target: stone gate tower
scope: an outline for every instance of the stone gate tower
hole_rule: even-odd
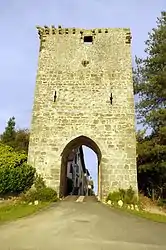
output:
[[[127,188],[131,185],[137,192],[136,151],[135,126],[134,99],[133,94],[132,67],[130,47],[131,39],[130,30],[121,28],[95,29],[91,30],[57,27],[37,27],[40,39],[40,44],[39,61],[35,93],[29,149],[28,162],[36,168],[38,172],[43,176],[48,186],[55,188],[58,192],[62,192],[65,185],[64,175],[63,170],[66,163],[66,158],[72,148],[82,145],[87,145],[95,151],[98,157],[99,179],[99,195],[101,199],[105,198],[109,191],[115,190],[119,188]]]

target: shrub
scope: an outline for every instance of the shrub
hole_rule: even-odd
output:
[[[44,188],[43,188],[39,190],[38,189],[39,196],[39,200],[44,201],[57,201],[57,192],[51,188],[50,187],[46,187]]]
[[[21,153],[15,152],[13,148],[9,146],[5,145],[1,143],[0,144],[0,167],[17,167],[22,165],[22,164],[27,162],[27,155],[23,153]]]
[[[37,189],[32,189],[30,190],[26,193],[21,195],[23,201],[30,202],[34,202],[36,200],[42,201],[44,202],[49,201],[53,202],[57,201],[58,197],[57,199],[57,192],[51,188],[49,187],[43,187],[45,188]]]
[[[15,152],[13,148],[4,144],[0,142],[0,195],[6,195],[11,194],[9,195],[15,194],[15,195],[25,191],[29,189],[32,185],[34,181],[35,171],[36,173],[35,168],[32,167],[27,164],[27,155],[23,153],[21,153]]]
[[[131,188],[133,187],[129,186],[131,187],[126,190],[122,189],[119,189],[119,191],[116,191],[110,192],[106,200],[106,201],[110,200],[114,202],[115,204],[120,200],[121,200],[125,203],[123,204],[137,204],[137,198],[135,194],[135,191]]]
[[[166,199],[160,199],[157,204],[159,206],[166,208]]]
[[[119,191],[114,191],[110,193],[109,194],[106,200],[108,201],[109,200],[116,202],[117,202],[122,199],[121,194]]]
[[[35,178],[34,185],[34,186],[38,191],[38,189],[45,188],[46,187],[45,182],[42,177],[42,176],[37,174]]]
[[[31,187],[34,181],[35,169],[26,163],[21,164],[23,165],[17,167],[13,166],[0,167],[0,193],[1,195],[12,194],[18,194],[27,190]]]
[[[130,188],[126,190],[126,192],[124,198],[124,203],[129,204],[136,204],[137,202],[137,198],[135,194],[135,192],[130,185]]]
[[[154,206],[154,202],[148,197],[146,195],[145,197],[143,193],[139,193],[139,205],[142,209],[146,209],[144,208]]]

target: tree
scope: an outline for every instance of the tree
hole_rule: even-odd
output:
[[[14,145],[15,137],[15,125],[16,125],[15,121],[15,117],[11,117],[13,118],[10,118],[7,124],[7,128],[6,126],[4,133],[1,136],[1,141],[6,144],[10,146],[13,146]]]
[[[137,146],[137,156],[138,178],[138,182],[139,190],[143,191],[145,195],[149,196],[153,198],[166,197],[166,145],[161,145],[156,143],[156,138],[152,135],[148,136],[147,136],[141,140],[138,141]]]
[[[14,145],[15,150],[20,151],[25,151],[23,152],[28,153],[29,139],[29,134],[30,134],[28,129],[18,129],[20,130],[16,130],[15,137],[15,147]]]
[[[147,55],[145,59],[137,58],[136,56],[136,67],[134,70],[134,86],[135,94],[138,94],[139,100],[136,106],[137,111],[138,115],[138,119],[145,125],[150,126],[155,132],[161,126],[166,126],[166,65],[166,12],[161,12],[161,17],[157,19],[157,28],[152,29],[152,31],[149,35],[149,39],[145,42],[146,46],[145,51]]]
[[[15,124],[16,126],[15,117],[11,117],[8,122],[4,132],[1,136],[1,142],[12,147],[17,151],[25,151],[23,152],[28,153],[29,139],[29,130],[27,129],[17,129],[16,131]]]
[[[136,57],[136,67],[133,72],[134,80],[134,90],[136,95],[138,95],[138,101],[136,105],[136,110],[139,123],[143,123],[144,126],[151,128],[151,134],[148,136],[143,136],[140,132],[137,136],[138,141],[137,144],[137,158],[138,176],[139,188],[144,191],[144,193],[153,197],[156,195],[157,197],[166,196],[166,190],[164,195],[164,190],[166,187],[166,12],[161,12],[161,17],[157,19],[157,27],[152,30],[147,41],[145,42],[146,46],[145,52],[147,56],[144,59]]]

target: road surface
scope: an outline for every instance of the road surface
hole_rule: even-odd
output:
[[[50,208],[35,215],[0,226],[0,250],[58,250],[115,250],[124,250],[161,249],[166,250],[166,224],[152,222],[145,219],[110,208],[105,205],[95,201],[92,199],[81,199],[77,202],[71,199],[67,199],[66,201],[61,201]]]

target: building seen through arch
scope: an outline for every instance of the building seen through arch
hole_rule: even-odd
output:
[[[90,174],[88,169],[86,168],[85,163],[84,155],[82,146],[72,150],[68,157],[66,168],[66,172],[65,169],[63,174],[62,172],[62,178],[65,178],[66,180],[66,185],[64,186],[64,190],[62,190],[62,196],[71,195],[82,195],[80,196],[90,195],[89,191],[88,193],[88,188],[90,184],[90,182],[92,182]],[[94,186],[92,185],[91,187],[93,192],[93,190]]]
[[[97,166],[94,166],[96,167],[98,176],[97,177],[98,187],[100,186],[99,183],[101,181],[99,175],[99,167],[100,163],[101,153],[97,145],[89,138],[84,136],[80,136],[69,142],[64,149],[61,155],[62,159],[61,164],[60,187],[60,197],[63,197],[69,195],[94,195],[94,182],[92,178],[91,174],[85,163],[85,159],[83,150],[83,146],[85,146],[92,149],[96,154],[98,159]],[[98,188],[97,195],[99,191],[99,189]]]

